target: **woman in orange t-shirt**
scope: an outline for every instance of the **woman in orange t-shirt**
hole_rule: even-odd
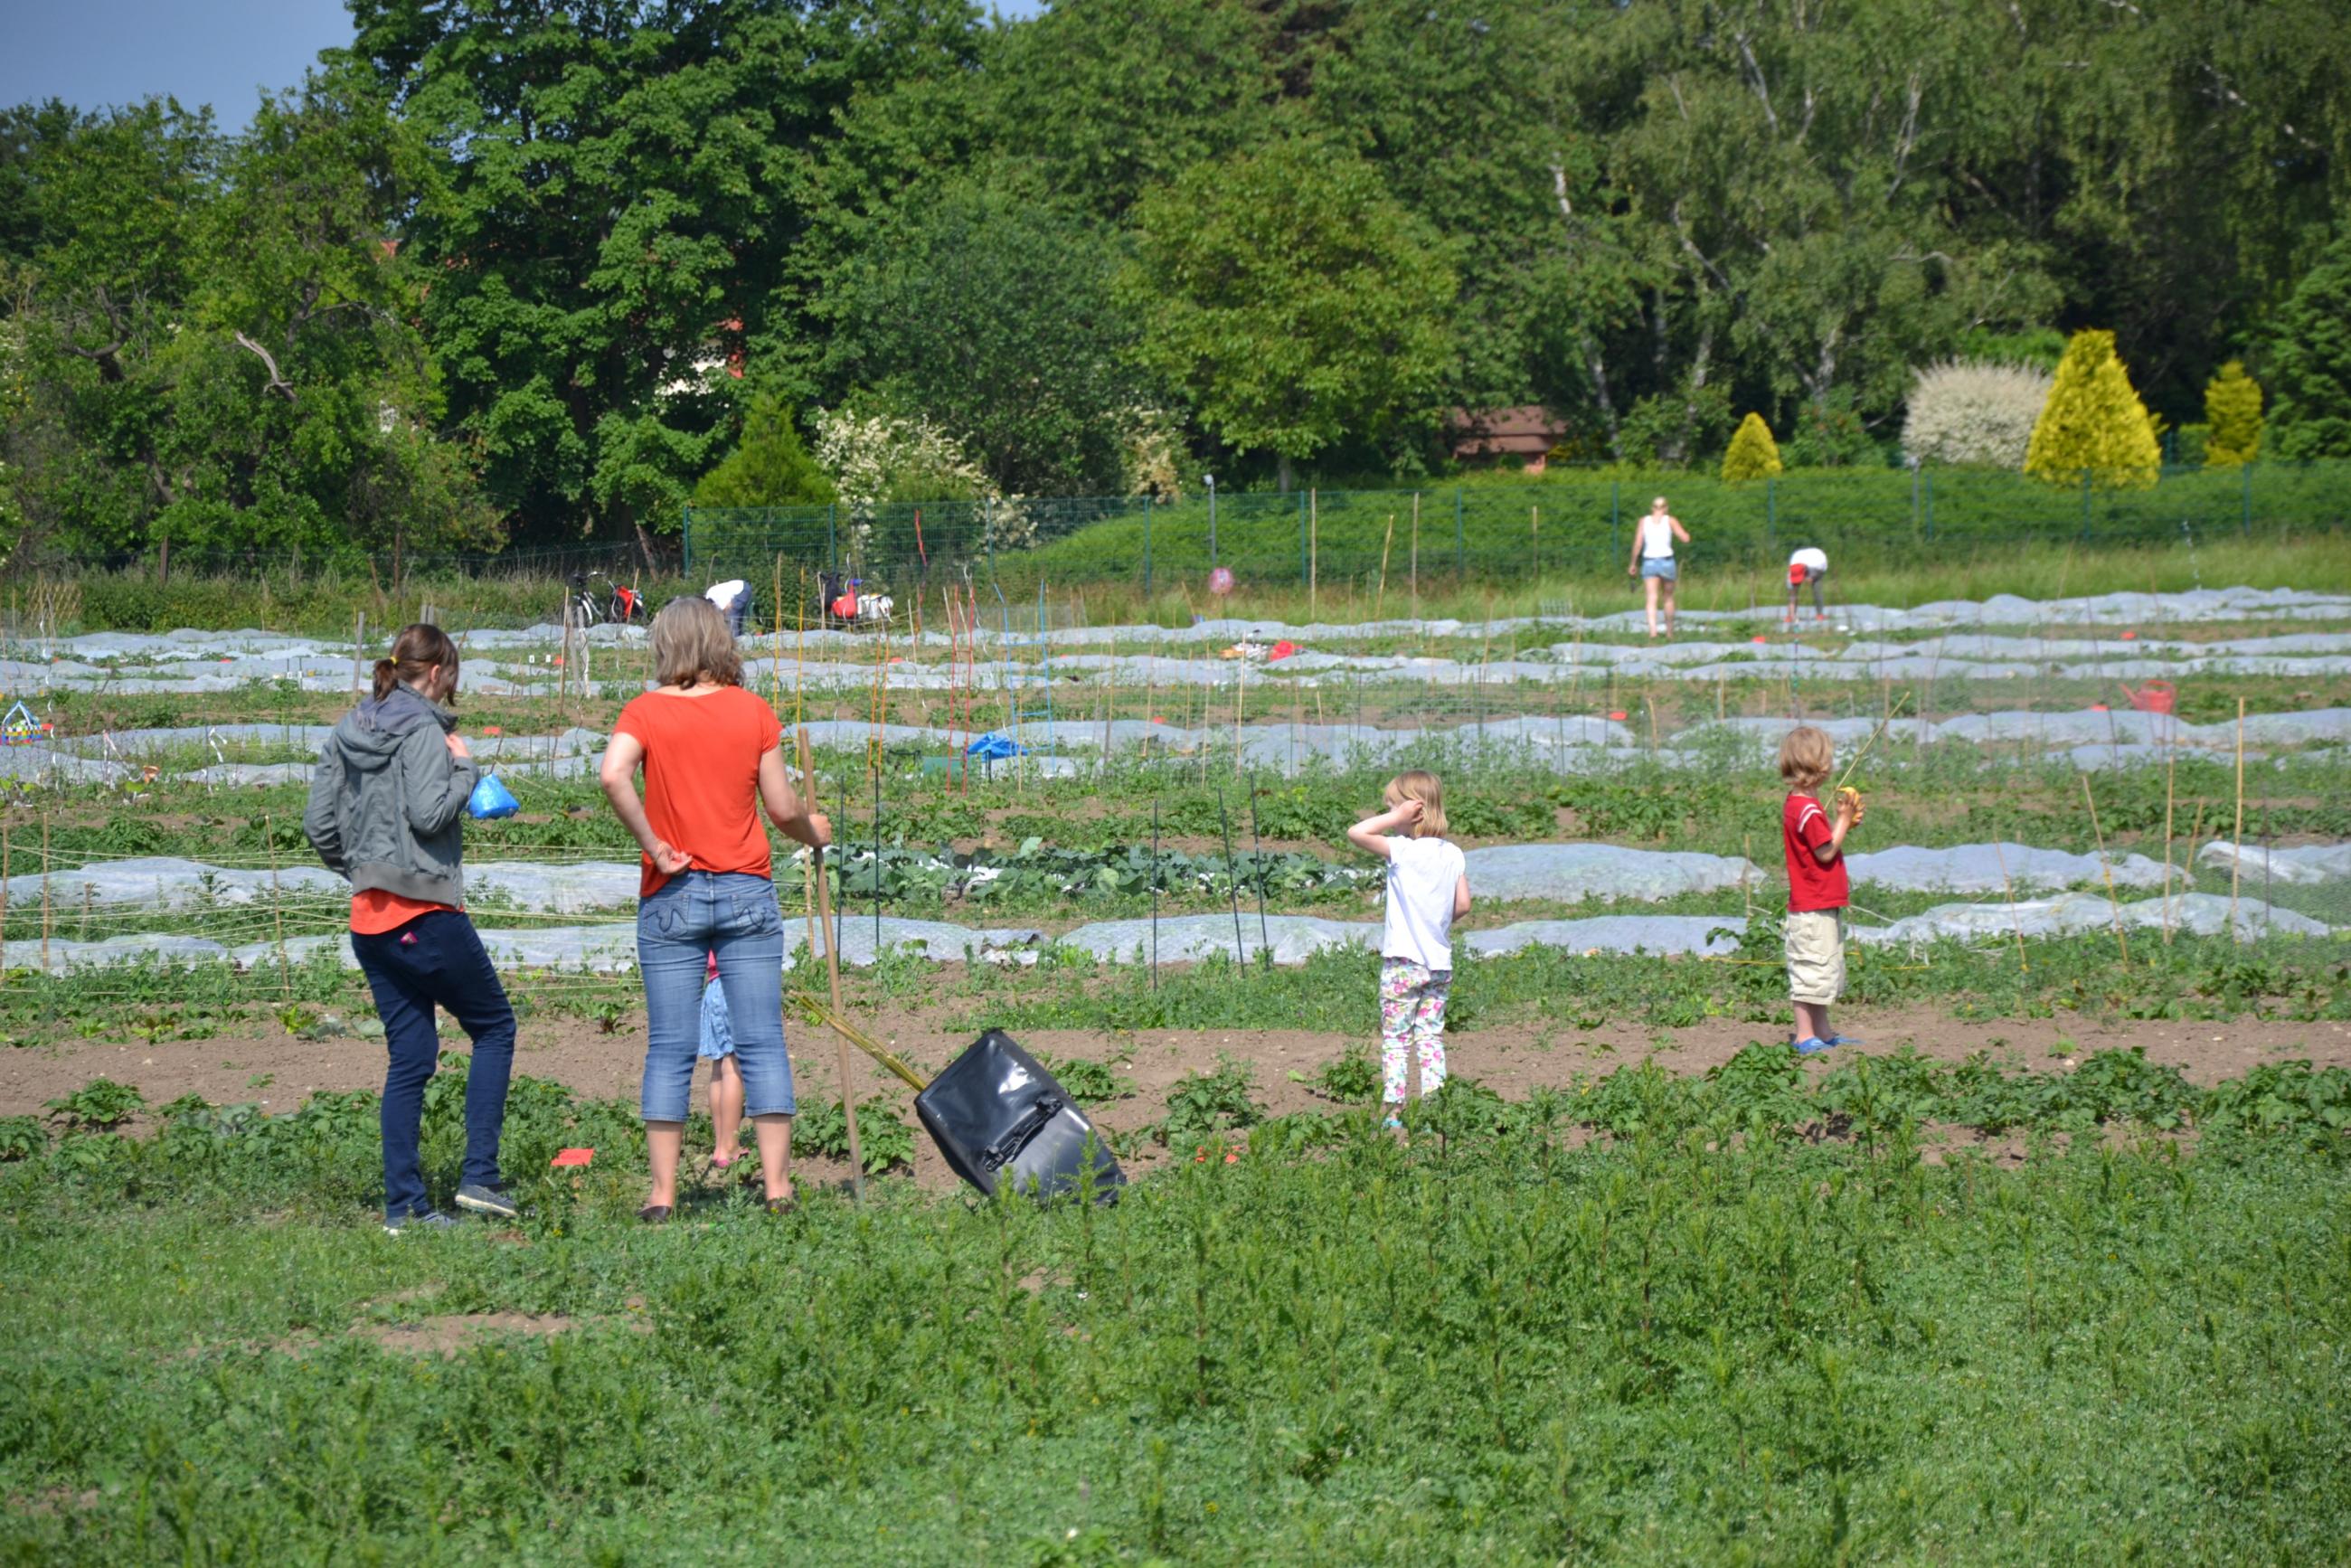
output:
[[[643,850],[637,944],[647,1001],[647,1044],[641,1107],[648,1135],[652,1190],[639,1218],[654,1224],[670,1218],[697,1047],[704,973],[709,956],[716,958],[770,1210],[790,1206],[789,1130],[795,1105],[781,1017],[782,922],[772,883],[769,841],[758,818],[760,806],[786,835],[818,849],[830,842],[829,822],[802,803],[784,770],[779,721],[768,704],[741,687],[741,660],[721,613],[705,598],[684,598],[665,606],[650,627],[657,685],[622,709],[600,768],[601,786]],[[645,780],[642,800],[634,782],[641,768]]]

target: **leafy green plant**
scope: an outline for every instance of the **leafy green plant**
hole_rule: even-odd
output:
[[[1224,1055],[1214,1071],[1196,1071],[1185,1076],[1168,1093],[1166,1113],[1152,1129],[1153,1134],[1162,1145],[1176,1145],[1228,1132],[1245,1130],[1263,1119],[1264,1110],[1249,1096],[1253,1074],[1248,1064]]]
[[[52,1117],[72,1131],[104,1131],[117,1127],[147,1108],[143,1093],[134,1086],[110,1079],[98,1079],[68,1094],[45,1103]]]
[[[1341,1055],[1325,1062],[1305,1080],[1316,1092],[1343,1103],[1366,1103],[1377,1098],[1382,1087],[1381,1068],[1370,1045],[1358,1040],[1346,1047]]]
[[[913,1166],[915,1149],[914,1135],[891,1102],[879,1097],[859,1102],[859,1135],[865,1173],[872,1175]],[[839,1099],[802,1103],[793,1121],[794,1147],[799,1151],[846,1160],[850,1155],[847,1120]]]
[[[0,1116],[0,1163],[29,1159],[45,1152],[47,1146],[47,1134],[39,1118],[28,1115]]]
[[[1110,1063],[1081,1057],[1060,1058],[1040,1051],[1032,1052],[1074,1100],[1081,1103],[1099,1104],[1131,1096],[1134,1092],[1132,1082],[1122,1080]]]

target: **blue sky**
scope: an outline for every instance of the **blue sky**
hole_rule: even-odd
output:
[[[297,83],[321,49],[349,42],[351,24],[340,0],[0,0],[0,106],[55,97],[88,109],[129,102],[152,95],[172,94],[185,105],[211,104],[225,129],[240,129],[247,122],[262,89],[281,89]],[[1007,16],[1032,15],[1040,0],[996,0]]]

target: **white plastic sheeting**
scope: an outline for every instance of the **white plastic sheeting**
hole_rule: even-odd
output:
[[[2019,932],[2026,938],[2091,936],[2113,928],[2117,908],[2101,893],[2074,892],[2049,899],[1943,905],[1882,926],[1848,926],[1852,940],[1875,945],[1922,944],[1942,938],[1973,941],[2011,941]],[[2191,893],[2119,904],[2119,917],[2126,928],[2160,928],[2168,921],[2171,928],[2206,936],[2228,931],[2232,903],[2226,895]],[[2236,931],[2241,937],[2257,938],[2269,935],[2325,936],[2331,930],[2325,923],[2249,898],[2236,904]]]
[[[1929,849],[1906,846],[1845,855],[1849,877],[1855,883],[1917,892],[1988,893],[2061,889],[2086,883],[2102,883],[2109,867],[2116,885],[2136,888],[2162,886],[2166,881],[2163,863],[2137,854],[2110,854],[2105,858],[2005,842]],[[2183,882],[2184,868],[2174,868],[2170,879],[2175,885]]]
[[[2281,883],[2304,885],[2351,880],[2351,842],[2269,849],[2218,840],[2204,846],[2198,853],[2198,861],[2225,873],[2233,868],[2242,883],[2266,879]]]
[[[1742,857],[1674,852],[1656,852],[1600,844],[1515,844],[1467,851],[1465,870],[1475,897],[1489,899],[1549,899],[1571,902],[1591,897],[1654,901],[1684,894],[1722,891],[1761,881],[1761,870]]]

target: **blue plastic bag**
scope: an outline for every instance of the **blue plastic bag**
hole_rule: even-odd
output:
[[[1028,754],[1027,748],[1005,735],[998,733],[989,733],[979,737],[969,744],[967,749],[967,756],[984,760],[1002,759]]]
[[[485,775],[478,781],[468,800],[467,808],[468,813],[478,820],[494,820],[512,816],[519,810],[518,802],[506,786],[494,775]]]

